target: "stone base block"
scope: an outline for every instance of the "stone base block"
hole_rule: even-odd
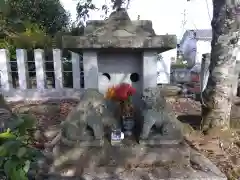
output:
[[[139,145],[129,146],[120,146],[116,147],[105,143],[103,147],[86,147],[76,146],[61,154],[61,156],[55,157],[52,163],[49,162],[49,169],[48,173],[43,174],[45,180],[93,180],[97,179],[102,180],[138,180],[142,179],[155,180],[191,180],[195,179],[202,180],[227,180],[224,174],[221,173],[218,168],[214,165],[206,158],[199,153],[193,150],[185,144],[171,145],[163,145],[160,147],[151,147]]]
[[[82,141],[74,142],[63,140],[62,141],[64,142],[61,142],[67,146],[71,146],[70,147],[74,146],[89,147],[100,147],[104,145],[104,139],[100,139],[102,140],[96,140]]]
[[[107,172],[105,168],[100,168],[94,172],[93,172],[89,169],[88,171],[86,168],[86,173],[82,175],[83,180],[92,180],[96,179],[103,180],[139,180],[143,179],[150,180],[227,180],[227,179],[224,175],[220,174],[216,174],[209,172],[197,171],[195,170],[190,167],[181,168],[175,167],[157,167],[155,168],[135,168],[134,170],[118,169],[109,168]]]
[[[151,149],[150,152],[146,149],[143,151],[147,152],[146,157],[143,152],[140,157],[138,153],[137,153],[135,158],[133,158],[133,153],[129,158],[129,154],[117,154],[120,152],[115,152],[115,157],[119,157],[122,161],[129,159],[131,161],[138,158],[143,158],[137,160],[140,162],[145,162],[146,166],[145,167],[140,165],[131,167],[129,166],[119,166],[119,164],[105,165],[91,166],[86,159],[82,159],[81,164],[85,165],[80,172],[74,166],[66,168],[63,171],[41,175],[40,179],[51,180],[96,180],[94,179],[103,180],[138,180],[142,179],[153,180],[196,180],[194,179],[203,180],[227,180],[226,176],[214,165],[206,158],[199,153],[189,148],[190,151],[189,164],[184,166],[180,166],[173,163],[165,164],[146,165],[149,163],[154,163],[150,160],[162,158],[164,154],[168,156],[175,156],[172,150],[169,150],[169,153],[159,147],[158,150]],[[161,152],[162,150],[162,155],[154,157],[150,154],[158,153]],[[121,156],[125,155],[125,159]],[[178,149],[179,151],[184,149]]]
[[[125,142],[114,144],[113,144],[111,148],[111,151],[108,151],[109,154],[108,154],[115,163],[114,165],[119,166],[141,166],[150,165],[170,163],[181,165],[188,165],[190,162],[189,156],[190,156],[189,148],[183,144],[164,144],[157,146],[144,146],[139,144],[131,145],[131,146]],[[100,164],[109,164],[106,162],[108,158],[105,158],[105,162]],[[116,153],[118,153],[118,156],[115,156]],[[124,165],[123,162],[123,158],[124,160]],[[125,157],[127,154],[127,158]]]
[[[191,180],[195,179],[202,180],[227,180],[226,176],[214,165],[209,160],[199,153],[186,146],[179,146],[179,148],[151,148],[136,146],[131,148],[123,147],[108,147],[104,149],[92,149],[76,148],[70,152],[55,160],[51,167],[58,165],[61,159],[63,167],[54,172],[44,173],[46,174],[40,174],[39,179],[50,180],[96,180],[94,179],[103,180],[138,180],[142,179],[153,180]],[[72,162],[66,162],[66,160],[70,160],[71,158]]]
[[[137,145],[133,147],[119,146],[121,147],[113,147],[113,151],[118,153],[118,157],[114,156],[110,159],[115,161],[115,165],[118,167],[134,167],[157,166],[168,166],[172,164],[174,164],[180,166],[184,166],[189,164],[190,162],[190,154],[189,149],[188,147],[184,145],[172,146],[168,146],[164,147],[164,146],[158,148],[154,147],[146,147],[139,145]],[[124,159],[124,164],[123,162]]]
[[[90,141],[84,141],[78,142],[78,145],[84,147],[92,147],[90,146],[95,147],[99,147],[103,146],[104,142],[104,140],[94,140]]]
[[[80,176],[84,170],[89,168],[94,170],[103,167],[110,168],[108,167],[121,168],[132,168],[141,167],[141,168],[158,166],[161,167],[169,167],[173,166],[182,167],[188,166],[190,163],[190,152],[188,147],[184,145],[160,147],[156,148],[156,147],[151,148],[149,147],[138,145],[132,147],[130,146],[116,146],[106,145],[98,148],[94,147],[90,147],[76,146],[70,149],[65,149],[65,151],[54,157],[53,162],[51,166],[51,172],[58,173],[60,174],[66,170],[65,165],[67,164],[68,169],[75,168],[75,173]]]
[[[177,145],[182,143],[182,140],[178,139],[180,140],[174,140],[158,139],[149,139],[145,140],[139,140],[139,143],[142,145],[152,146],[156,146],[160,145],[158,146],[167,145]]]

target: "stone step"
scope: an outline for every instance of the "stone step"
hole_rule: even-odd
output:
[[[38,179],[53,180],[129,180],[138,180],[142,179],[153,180],[191,180],[195,179],[202,180],[227,180],[226,176],[213,164],[209,160],[199,153],[187,146],[178,147],[174,146],[169,146],[154,148],[144,147],[137,146],[133,147],[112,147],[109,149],[105,149],[105,155],[99,149],[95,151],[88,149],[76,149],[76,152],[68,152],[74,157],[78,156],[80,159],[72,159],[72,162],[64,162],[61,164],[62,168],[54,169],[57,171],[40,174],[42,175]],[[89,156],[86,156],[87,152]],[[96,163],[95,160],[99,160]]]
[[[143,179],[150,180],[227,180],[227,179],[224,175],[220,174],[215,174],[211,172],[206,172],[199,170],[195,170],[190,167],[181,168],[177,167],[164,167],[142,168],[129,169],[119,168],[107,168],[103,167],[105,168],[91,169],[85,169],[81,176],[71,176],[71,174],[67,173],[63,175],[50,175],[40,176],[39,179],[50,180],[139,180]]]
[[[180,166],[187,165],[189,165],[189,155],[190,157],[189,149],[186,147],[181,145],[175,146],[172,145],[159,147],[146,147],[139,145],[134,146],[136,147],[112,147],[112,152],[109,151],[107,155],[109,157],[105,157],[98,163],[102,164],[119,167],[141,167],[152,166],[156,165],[157,166],[161,166],[173,164],[176,164]],[[118,156],[115,156],[117,152]]]
[[[108,169],[107,172],[105,168],[100,168],[94,172],[90,170],[86,170],[84,174],[82,176],[84,180],[92,180],[96,179],[103,180],[139,180],[143,179],[150,180],[225,180],[227,179],[223,176],[218,175],[220,174],[214,174],[210,172],[197,171],[193,169],[190,167],[178,168],[180,167],[156,167],[152,168],[138,168],[126,170],[127,169]]]
[[[174,145],[178,145],[183,142],[183,138],[179,138],[178,140],[176,139],[171,139],[167,140],[166,138],[160,139],[161,138],[155,139],[151,138],[153,139],[141,140],[139,140],[139,142],[141,145],[152,146],[156,146],[171,145],[169,146]]]
[[[61,156],[55,157],[53,163],[52,167],[51,172],[58,173],[62,172],[64,168],[66,163],[70,169],[73,168],[77,172],[83,173],[83,169],[90,168],[97,168],[101,167],[128,168],[136,168],[141,167],[141,168],[157,166],[160,167],[165,167],[176,166],[180,167],[189,166],[190,162],[190,154],[189,147],[185,145],[167,145],[159,147],[149,147],[138,145],[133,146],[135,147],[127,146],[110,146],[101,148],[77,147],[73,149],[63,152]]]

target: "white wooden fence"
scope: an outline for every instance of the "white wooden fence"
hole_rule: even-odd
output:
[[[40,49],[34,49],[34,59],[29,58],[27,54],[27,50],[23,49],[16,49],[16,58],[14,61],[10,56],[8,50],[4,49],[0,49],[0,60],[1,80],[0,78],[1,91],[7,100],[11,101],[28,100],[28,99],[35,100],[43,99],[48,98],[74,98],[79,97],[82,88],[84,88],[84,84],[83,67],[81,55],[73,52],[71,52],[71,59],[63,58],[62,54],[62,50],[58,49],[52,49],[52,59],[46,59],[44,50]],[[70,85],[66,86],[65,79],[66,81],[65,74],[72,76],[68,79],[71,79]],[[68,65],[68,70],[63,69]],[[53,66],[53,69],[46,68]]]

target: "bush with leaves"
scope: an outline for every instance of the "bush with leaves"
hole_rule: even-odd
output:
[[[4,132],[0,134],[0,176],[10,180],[28,180],[28,172],[30,168],[36,165],[37,159],[43,157],[42,153],[39,150],[32,147],[29,145],[33,142],[32,135],[33,129],[35,122],[29,115],[18,116],[15,123],[11,125],[11,128],[9,128]]]

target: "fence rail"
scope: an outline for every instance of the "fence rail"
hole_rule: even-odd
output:
[[[27,50],[23,49],[16,49],[16,58],[10,58],[12,57],[7,49],[0,49],[0,72],[1,70],[0,79],[1,91],[8,100],[15,101],[26,99],[35,99],[37,100],[45,98],[59,98],[63,97],[68,98],[79,96],[79,94],[84,87],[84,79],[83,64],[82,55],[74,52],[70,52],[70,56],[66,57],[63,55],[63,51],[59,49],[52,49],[51,54],[47,53],[47,59],[45,52],[41,49],[37,49],[33,50],[33,57],[30,56]]]

